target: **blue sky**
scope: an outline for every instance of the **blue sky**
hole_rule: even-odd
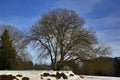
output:
[[[17,28],[26,30],[39,19],[41,15],[49,10],[56,8],[64,8],[71,9],[75,11],[86,21],[85,26],[91,28],[95,31],[97,36],[100,41],[104,42],[112,47],[112,51],[113,51],[112,57],[120,57],[120,20],[120,0],[0,0],[0,24],[8,24],[16,26]]]

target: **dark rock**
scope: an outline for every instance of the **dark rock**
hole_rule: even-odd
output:
[[[42,77],[43,76],[50,76],[50,74],[48,73],[43,73]]]
[[[18,77],[22,77],[22,75],[20,74],[15,75]]]
[[[11,75],[0,75],[0,80],[12,80],[17,79],[15,76]]]
[[[29,80],[29,78],[27,77],[23,77],[22,80]]]
[[[72,74],[68,75],[71,76],[75,76]]]

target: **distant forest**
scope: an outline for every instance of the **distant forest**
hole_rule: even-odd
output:
[[[101,58],[90,59],[92,60],[85,61],[83,66],[81,68],[82,72],[81,70],[81,74],[89,75],[104,76],[109,76],[120,77],[120,57],[113,58],[107,57],[99,57]]]

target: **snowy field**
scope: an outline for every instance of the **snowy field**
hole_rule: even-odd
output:
[[[120,80],[120,78],[118,77],[110,77],[98,76],[91,76],[81,75],[83,78],[83,80]]]
[[[120,80],[120,78],[114,77],[107,77],[93,76],[80,75],[79,77],[79,75],[75,75],[72,71],[58,71],[60,72],[52,71],[35,71],[29,70],[31,71],[0,71],[0,80]]]
[[[36,71],[32,70],[34,71],[0,71],[0,80],[83,80],[83,79],[79,77],[81,76],[76,75],[71,71],[58,71],[60,72],[56,71],[58,72],[54,71]]]

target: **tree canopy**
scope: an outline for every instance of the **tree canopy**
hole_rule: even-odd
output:
[[[49,56],[51,60],[51,63],[52,69],[59,68],[57,69],[62,69],[66,63],[68,61],[78,61],[78,60],[91,58],[94,54],[90,54],[89,52],[90,48],[88,48],[92,46],[92,45],[97,43],[98,42],[94,32],[90,31],[92,30],[87,29],[83,26],[84,24],[84,20],[77,14],[74,11],[66,9],[61,9],[57,8],[59,9],[54,9],[43,15],[42,16],[32,27],[31,30],[31,34],[30,38],[39,48],[43,48],[40,50],[43,50],[42,52],[40,51],[40,56],[44,57]]]

